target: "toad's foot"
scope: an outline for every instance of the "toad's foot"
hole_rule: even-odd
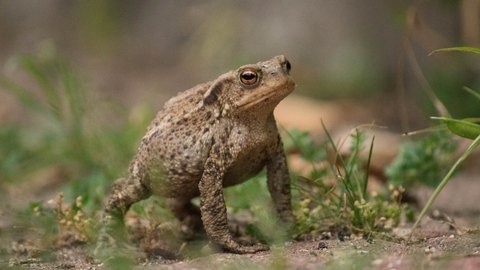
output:
[[[245,254],[254,253],[262,251],[266,251],[269,250],[269,246],[264,244],[259,243],[249,246],[251,245],[241,245],[236,242],[237,241],[233,241],[226,244],[222,245],[224,250],[239,254]]]

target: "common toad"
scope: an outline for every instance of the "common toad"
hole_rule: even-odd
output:
[[[125,213],[133,203],[147,198],[154,194],[168,198],[168,204],[175,216],[185,225],[195,230],[204,228],[209,239],[226,250],[237,253],[252,253],[269,249],[267,245],[257,244],[251,246],[241,245],[235,241],[228,229],[226,209],[222,188],[242,183],[258,173],[265,167],[267,168],[267,184],[276,210],[281,220],[290,224],[294,222],[291,205],[290,180],[282,141],[277,129],[273,111],[277,104],[293,91],[295,84],[289,74],[291,66],[284,56],[277,56],[267,61],[243,66],[220,76],[214,81],[198,85],[177,95],[168,101],[149,126],[136,155],[130,164],[127,176],[115,181],[103,214],[100,235],[95,252],[96,256],[101,256],[109,247],[116,246],[124,236],[123,220]],[[191,199],[200,196],[200,208],[191,203]]]

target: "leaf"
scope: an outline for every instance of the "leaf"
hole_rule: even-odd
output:
[[[473,140],[477,138],[480,134],[480,125],[474,123],[480,121],[480,119],[476,118],[468,118],[461,120],[442,117],[432,117],[432,119],[437,119],[441,120],[446,123],[447,126],[450,131],[459,136]]]
[[[430,53],[429,56],[433,54],[434,53],[438,52],[451,51],[455,51],[472,52],[478,54],[480,54],[480,48],[466,47],[452,47],[450,48],[444,48],[435,50]]]

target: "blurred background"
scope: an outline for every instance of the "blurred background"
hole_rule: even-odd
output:
[[[458,46],[478,46],[480,41],[479,2],[474,0],[390,1],[321,1],[315,0],[298,2],[286,1],[146,1],[138,2],[105,0],[61,1],[57,0],[35,1],[18,0],[0,2],[0,61],[5,75],[22,80],[22,74],[11,68],[11,59],[21,54],[45,54],[47,50],[54,50],[71,64],[91,90],[104,94],[131,108],[139,104],[147,104],[157,111],[169,97],[198,83],[214,80],[220,74],[244,64],[266,60],[277,54],[285,54],[293,65],[292,73],[297,83],[296,94],[322,100],[353,100],[365,105],[375,113],[372,119],[395,130],[425,126],[426,116],[434,114],[431,101],[422,87],[422,79],[426,81],[455,117],[473,116],[479,113],[468,95],[461,88],[466,85],[474,89],[480,83],[475,74],[479,67],[476,55],[460,53],[427,54],[438,48]],[[16,103],[8,93],[0,91],[0,122],[4,123],[25,120]],[[424,77],[419,79],[415,66],[419,68]]]
[[[464,85],[480,93],[480,55],[463,52],[440,52],[428,55],[436,49],[461,46],[480,47],[480,0],[309,0],[297,1],[275,0],[172,1],[152,0],[135,1],[119,0],[14,0],[0,2],[0,263],[18,266],[24,263],[12,264],[12,256],[41,257],[44,262],[63,257],[56,268],[92,266],[76,263],[87,259],[88,252],[64,252],[62,247],[87,249],[96,243],[97,220],[113,180],[124,176],[148,125],[169,98],[195,85],[216,79],[219,75],[243,65],[267,60],[278,54],[284,54],[292,65],[291,73],[297,85],[294,92],[279,104],[275,112],[284,140],[292,178],[293,206],[298,218],[297,227],[308,232],[338,226],[342,233],[350,209],[374,215],[351,214],[352,219],[372,219],[354,228],[386,229],[413,220],[413,210],[421,209],[439,182],[471,142],[445,132],[432,132],[411,136],[401,136],[405,132],[428,128],[440,124],[429,116],[480,117],[479,100],[464,90]],[[480,196],[480,155],[478,151],[469,157],[442,192],[432,207],[455,217],[455,225],[441,221],[446,235],[453,235],[451,228],[478,228],[467,231],[478,232]],[[263,205],[270,203],[264,173],[255,179],[224,191],[229,213],[247,210],[249,219],[256,219],[267,225],[263,232],[279,232],[275,219]],[[147,220],[153,229],[172,217],[165,209],[165,202],[153,196],[149,201],[133,205],[127,220],[127,226],[145,234],[149,225],[141,222]],[[324,143],[327,139],[321,120],[349,165],[339,169],[331,145]],[[336,191],[351,183],[350,191],[363,190],[369,194],[349,200],[352,205],[345,211],[346,199]],[[376,135],[371,160],[368,156],[372,135]],[[343,178],[342,171],[354,171],[351,178]],[[134,233],[138,244],[145,235]],[[446,251],[442,239],[437,250]],[[351,131],[362,125],[359,134]]]
[[[172,95],[200,83],[212,80],[221,74],[245,64],[263,61],[284,53],[292,64],[292,74],[297,84],[294,94],[282,103],[278,113],[280,122],[289,127],[321,131],[320,119],[326,119],[327,127],[332,129],[346,122],[351,129],[354,125],[373,123],[384,126],[396,134],[430,126],[429,116],[439,115],[430,94],[434,92],[454,118],[480,117],[477,100],[463,90],[463,86],[480,90],[479,69],[480,58],[474,54],[455,52],[428,54],[437,48],[460,46],[480,46],[480,2],[476,0],[442,0],[420,1],[395,0],[331,1],[308,0],[302,1],[192,1],[188,0],[170,1],[83,0],[73,1],[50,0],[38,1],[0,1],[0,49],[1,77],[0,92],[1,166],[0,185],[16,184],[15,188],[7,191],[12,198],[34,188],[29,179],[45,179],[31,198],[52,197],[59,184],[71,179],[77,194],[90,193],[77,191],[91,189],[86,180],[98,181],[93,192],[101,197],[114,177],[121,176],[128,164],[148,123]],[[55,91],[57,86],[67,89],[64,94]]]

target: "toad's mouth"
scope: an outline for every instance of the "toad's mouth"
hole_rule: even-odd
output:
[[[285,86],[285,87],[279,90],[280,89],[276,89],[266,92],[256,93],[245,97],[240,100],[235,104],[238,108],[247,109],[252,107],[264,101],[273,97],[277,97],[278,98],[278,102],[284,98],[293,91],[293,87]]]

